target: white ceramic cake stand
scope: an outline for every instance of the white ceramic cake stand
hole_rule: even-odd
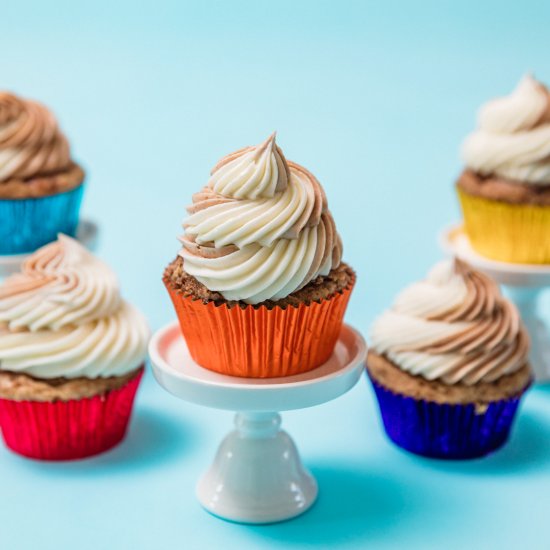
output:
[[[484,272],[501,284],[506,286],[507,293],[517,306],[531,338],[531,347],[530,360],[537,382],[550,382],[550,334],[544,322],[539,315],[537,306],[542,292],[550,288],[550,265],[524,264],[515,264],[487,259],[476,252],[472,247],[468,238],[461,225],[455,225],[443,231],[440,236],[440,244],[445,251],[466,261],[476,268]]]
[[[76,239],[82,244],[92,251],[96,249],[99,233],[97,224],[93,221],[83,219],[80,223],[77,230]],[[31,254],[26,252],[25,254],[9,255],[0,255],[0,279],[8,276],[18,271],[22,262]]]
[[[316,499],[318,490],[316,481],[302,464],[294,442],[288,434],[280,429],[281,419],[277,411],[291,410],[309,407],[332,400],[348,391],[356,384],[363,370],[367,350],[365,342],[361,335],[348,325],[344,326],[334,352],[329,361],[320,367],[302,375],[271,379],[251,379],[225,376],[202,368],[192,360],[177,321],[158,331],[151,340],[149,350],[155,378],[167,391],[184,400],[208,407],[236,411],[235,429],[224,438],[210,467],[197,484],[197,498],[206,510],[223,519],[245,523],[270,523],[286,520],[301,514],[311,507]]]

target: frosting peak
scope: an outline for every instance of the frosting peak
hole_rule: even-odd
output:
[[[262,143],[254,147],[248,147],[235,152],[221,159],[212,170],[210,179],[207,186],[218,194],[237,199],[273,198],[276,194],[286,190],[289,178],[289,168],[286,160],[281,150],[276,144],[276,134],[275,132]]]
[[[72,238],[60,234],[58,240],[38,250],[24,262],[21,272],[6,279],[0,287],[0,369],[25,373],[42,378],[65,377],[105,377],[122,375],[137,368],[145,357],[149,331],[145,320],[140,313],[121,298],[116,277],[108,267]]]
[[[71,163],[69,146],[66,138],[60,130],[53,114],[43,105],[37,102],[23,99],[7,92],[0,92],[0,182],[16,178],[23,179],[50,174],[63,170],[69,167]]]
[[[183,247],[180,253],[184,261],[184,269],[212,291],[218,291],[228,300],[240,300],[253,304],[268,300],[279,300],[301,288],[320,275],[326,275],[340,264],[342,244],[327,205],[325,193],[316,178],[301,166],[286,160],[273,135],[259,146],[244,148],[223,158],[214,169],[208,185],[193,196],[193,204],[188,207],[189,216],[184,222],[185,234],[181,239]]]
[[[398,296],[391,309],[380,316],[374,323],[371,333],[373,347],[378,353],[383,354],[403,370],[430,380],[438,379],[447,384],[461,384],[471,385],[481,382],[493,382],[520,369],[527,362],[528,338],[514,306],[502,297],[496,283],[459,260],[438,263],[425,280],[414,284],[407,288]]]
[[[480,109],[478,120],[478,129],[464,141],[462,152],[465,163],[468,167],[484,176],[495,175],[506,179],[535,184],[550,185],[550,93],[546,87],[529,75],[525,75],[510,96],[491,100]]]

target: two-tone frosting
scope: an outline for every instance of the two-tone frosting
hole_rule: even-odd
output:
[[[188,207],[189,216],[184,222],[185,235],[181,238],[183,246],[181,253],[185,270],[212,291],[219,291],[226,300],[240,300],[250,304],[256,304],[268,300],[279,300],[300,289],[319,276],[326,276],[341,263],[342,243],[327,205],[325,193],[316,178],[302,166],[286,160],[273,135],[260,145],[239,150],[221,159],[212,171],[210,179],[204,189],[193,196],[193,204]]]
[[[371,330],[371,340],[373,351],[385,356],[401,369],[413,375],[420,376],[428,380],[438,380],[448,385],[457,384],[473,385],[480,382],[493,382],[504,376],[515,372],[526,364],[529,346],[527,334],[521,323],[519,315],[514,305],[502,297],[497,285],[490,279],[459,260],[438,263],[423,281],[413,284],[400,293],[390,310],[383,313],[374,323]]]
[[[21,272],[10,277],[0,286],[0,369],[45,379],[58,377],[71,378],[81,377],[92,378],[119,376],[138,368],[144,362],[149,334],[147,323],[141,313],[121,298],[116,277],[108,267],[73,239],[60,235],[58,240],[40,249],[25,261]]]
[[[34,176],[51,174],[67,169],[71,163],[70,151],[68,141],[61,131],[53,114],[43,104],[30,100],[26,100],[7,92],[0,92],[0,182],[16,179],[26,179]]]
[[[550,185],[550,92],[546,87],[528,74],[520,82],[511,95],[490,101],[481,108],[478,119],[478,128],[465,140],[462,150],[463,159],[467,167],[483,176],[496,176],[509,180],[538,185]]]

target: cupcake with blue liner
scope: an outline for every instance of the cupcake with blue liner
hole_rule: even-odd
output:
[[[0,255],[11,255],[28,253],[56,239],[58,232],[74,236],[78,226],[80,206],[83,192],[84,172],[71,158],[70,149],[67,139],[60,129],[54,115],[43,105],[35,101],[27,100],[7,92],[0,92]]]
[[[411,452],[430,457],[449,459],[462,459],[483,456],[502,446],[507,439],[521,398],[531,382],[531,372],[528,362],[529,340],[516,308],[502,296],[497,285],[491,279],[459,260],[449,260],[437,264],[423,281],[413,284],[400,293],[391,308],[376,319],[371,330],[371,347],[367,363],[367,371],[377,396],[386,433],[395,444]]]
[[[0,287],[0,426],[5,443],[14,452],[32,458],[47,460],[63,460],[87,457],[105,451],[120,442],[126,432],[136,392],[142,376],[149,334],[147,323],[141,313],[121,297],[116,276],[107,266],[72,238],[60,235],[58,240],[41,248],[25,260],[20,272],[6,279]]]

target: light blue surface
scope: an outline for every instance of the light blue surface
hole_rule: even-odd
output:
[[[459,216],[451,182],[460,170],[457,146],[474,124],[474,113],[483,100],[509,91],[524,71],[531,70],[549,83],[549,2],[423,2],[421,8],[405,2],[128,2],[67,2],[5,2],[1,9],[2,86],[45,102],[55,110],[90,176],[83,212],[101,223],[100,255],[118,272],[125,295],[145,311],[155,329],[174,317],[160,280],[162,269],[178,251],[176,238],[190,195],[201,187],[217,158],[234,149],[263,139],[276,128],[286,155],[310,168],[323,183],[346,248],[345,257],[360,274],[347,319],[363,331],[405,283],[421,277],[440,256],[435,234]],[[141,390],[131,431],[123,446],[98,458],[67,464],[45,464],[24,460],[0,449],[0,547],[4,550],[176,549],[339,548],[473,549],[548,548],[550,497],[550,389],[534,389],[527,398],[510,445],[488,459],[452,464],[417,458],[395,449],[383,436],[370,389],[364,379],[349,394],[329,404],[284,415],[284,426],[296,438],[304,460],[320,481],[320,500],[306,516],[281,525],[250,527],[226,523],[205,514],[194,499],[194,485],[231,423],[231,415],[182,403],[157,387],[149,373]]]

